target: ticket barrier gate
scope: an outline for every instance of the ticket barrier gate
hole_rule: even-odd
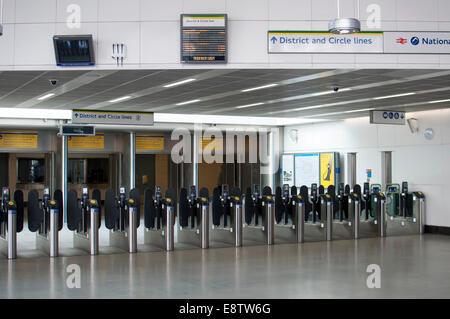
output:
[[[230,195],[228,184],[225,184],[220,187],[214,188],[212,206],[212,216],[210,234],[210,241],[223,243],[237,247],[241,247],[243,238],[242,235],[243,223],[241,193],[240,188],[235,188],[234,187]]]
[[[147,245],[153,245],[160,249],[167,251],[171,251],[174,250],[175,212],[176,200],[175,190],[167,188],[164,199],[160,186],[156,186],[154,197],[151,189],[146,189],[144,199],[144,221],[145,225],[144,238],[144,243]]]
[[[362,195],[360,185],[355,185],[354,192],[357,192],[360,199],[361,211],[359,227],[359,236],[362,238],[371,238],[380,236],[380,227],[381,209],[374,209],[373,204],[374,200],[379,198],[378,194],[380,189],[376,187],[372,187],[372,193],[370,188],[369,183],[364,183]]]
[[[10,197],[10,190],[7,186],[2,189],[1,209],[0,214],[0,250],[6,255],[8,259],[13,259],[17,258],[17,233],[22,231],[23,227],[24,206],[23,193],[20,189],[14,192],[13,201]]]
[[[82,197],[79,199],[76,191],[72,189],[68,191],[67,202],[67,226],[69,230],[74,231],[74,247],[88,252],[92,255],[97,255],[99,251],[99,229],[101,220],[100,203],[97,199],[89,199],[88,191],[88,187],[82,187]],[[94,192],[98,194],[100,192]]]
[[[275,240],[278,244],[279,242],[294,243],[300,243],[304,242],[305,207],[304,198],[300,195],[297,194],[297,189],[294,185],[291,189],[287,183],[282,188],[277,187],[275,195]]]
[[[274,235],[275,219],[275,203],[271,188],[267,186],[263,189],[262,196],[260,192],[260,185],[255,184],[253,187],[253,191],[249,188],[247,188],[244,205],[245,209],[245,222],[243,226],[243,237],[245,241],[251,241],[260,244],[265,244],[270,245],[274,244],[275,239]]]
[[[386,235],[389,236],[402,235],[421,234],[424,232],[425,218],[425,195],[421,192],[408,193],[408,182],[403,182],[401,190],[399,184],[389,184],[386,188],[386,210],[387,214],[386,229]]]
[[[62,198],[62,193],[59,189],[54,192],[53,200],[50,197],[50,188],[44,188],[42,201],[39,198],[38,190],[30,190],[28,193],[28,229],[32,232],[36,232],[36,249],[43,251],[51,257],[57,257],[59,253],[59,232],[63,226],[63,213],[61,208]]]
[[[200,189],[199,197],[197,197],[195,186],[191,186],[190,191],[188,196],[187,190],[183,187],[180,191],[179,208],[179,214],[177,232],[177,243],[186,244],[204,249],[209,248],[209,223],[210,219],[209,212],[209,191],[205,188]]]
[[[354,225],[353,218],[350,217],[348,211],[348,205],[349,193],[345,192],[349,190],[342,183],[338,185],[338,191],[336,195],[336,191],[335,186],[331,185],[327,188],[327,193],[331,198],[333,210],[332,217],[332,240],[353,239],[354,237]]]
[[[332,197],[328,194],[323,194],[319,195],[318,192],[317,184],[312,184],[311,189],[311,194],[309,195],[307,186],[302,186],[300,189],[300,195],[305,202],[305,216],[304,235],[304,239],[306,242],[315,241],[321,241],[332,240],[333,206]]]
[[[132,189],[127,198],[125,187],[119,187],[119,197],[115,196],[114,190],[110,189],[106,190],[105,195],[105,227],[110,230],[109,235],[110,246],[115,247],[133,253],[137,253],[137,229],[140,225],[140,197],[138,189]]]

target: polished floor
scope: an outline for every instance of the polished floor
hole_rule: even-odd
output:
[[[428,235],[352,240],[267,246],[254,246],[238,248],[220,248],[205,250],[181,250],[168,253],[162,252],[146,252],[134,254],[121,253],[108,255],[60,257],[52,259],[46,257],[17,259],[8,261],[3,256],[0,262],[0,298],[290,298],[450,298],[450,236]],[[367,284],[367,266],[375,263],[381,268],[381,288],[368,289]],[[81,271],[80,288],[68,288],[67,283],[68,276],[67,265],[78,264]]]

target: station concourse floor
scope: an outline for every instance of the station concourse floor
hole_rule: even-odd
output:
[[[0,260],[0,298],[194,298],[283,298],[450,298],[450,236],[426,234],[421,236],[408,236],[325,242],[298,244],[284,244],[269,246],[250,246],[238,248],[223,248],[179,250],[168,253],[164,252],[118,253],[106,255],[88,256],[23,258],[8,260],[2,256]],[[368,275],[366,271],[369,264],[378,264],[381,269],[381,289],[368,289],[366,282]],[[81,270],[81,287],[69,289],[66,284],[68,274],[65,268],[71,264],[78,264]]]

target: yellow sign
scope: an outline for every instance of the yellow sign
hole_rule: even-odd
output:
[[[321,185],[322,185],[326,188],[331,185],[334,185],[334,170],[335,172],[334,163],[334,154],[332,153],[321,153],[320,156],[320,167]]]
[[[68,139],[68,147],[71,149],[104,149],[104,134],[97,134],[94,136],[69,136]]]
[[[148,135],[143,134],[145,135],[139,134],[141,135],[137,135],[135,140],[136,144],[136,150],[142,150],[159,151],[163,151],[164,149],[164,137],[162,136]]]
[[[36,149],[38,145],[38,132],[14,131],[8,131],[6,132],[0,132],[0,148],[17,148],[32,149]]]
[[[217,138],[214,137],[210,138],[202,138],[201,141],[201,147],[202,151],[223,151],[223,142],[224,144],[223,138]]]

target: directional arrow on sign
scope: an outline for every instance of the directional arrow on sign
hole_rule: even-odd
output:
[[[271,40],[273,44],[277,42],[277,39],[274,35],[271,39]]]

